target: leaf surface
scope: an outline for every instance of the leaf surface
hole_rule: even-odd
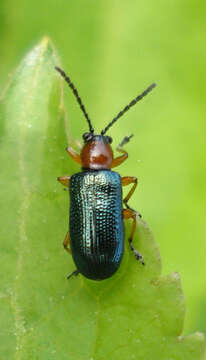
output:
[[[204,356],[204,342],[202,334],[198,333],[186,337],[182,336],[185,308],[179,276],[175,273],[161,278],[161,264],[159,255],[150,230],[144,221],[138,219],[134,242],[135,246],[144,255],[145,267],[137,262],[125,241],[125,253],[121,267],[115,276],[102,282],[94,282],[79,276],[66,281],[66,275],[75,269],[72,259],[63,249],[61,243],[68,228],[68,193],[64,192],[56,180],[57,176],[73,174],[78,169],[65,153],[64,148],[68,145],[66,125],[68,121],[63,108],[62,81],[53,68],[59,61],[53,46],[45,37],[23,60],[7,87],[1,98],[0,118],[1,122],[1,148],[0,155],[3,172],[1,179],[3,212],[1,234],[3,249],[2,253],[1,320],[1,353],[5,359],[25,360],[30,359],[50,359],[103,360],[107,359],[170,360],[202,360]],[[128,222],[126,226],[126,240],[132,224]]]

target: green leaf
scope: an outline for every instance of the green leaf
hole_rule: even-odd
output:
[[[0,153],[2,169],[1,181],[3,210],[1,232],[2,243],[1,310],[1,353],[2,359],[24,360],[29,359],[51,359],[102,360],[106,359],[171,360],[200,360],[204,358],[204,344],[203,335],[199,333],[189,336],[182,336],[185,307],[179,277],[176,273],[164,277],[160,276],[161,270],[160,257],[151,233],[144,221],[138,219],[134,243],[136,247],[144,256],[146,266],[137,263],[126,242],[124,259],[119,271],[110,279],[100,282],[90,281],[79,275],[67,281],[66,275],[75,269],[72,259],[63,250],[61,243],[67,230],[68,216],[68,193],[64,192],[56,180],[57,176],[74,173],[78,169],[66,155],[64,149],[67,144],[66,118],[63,106],[62,80],[53,68],[59,61],[53,46],[46,37],[24,59],[12,78],[1,98],[0,122],[1,126],[1,149]],[[126,239],[131,224],[127,224]]]

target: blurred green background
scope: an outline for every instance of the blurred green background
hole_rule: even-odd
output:
[[[26,52],[36,44],[45,35],[49,36],[58,50],[64,68],[77,86],[96,129],[100,130],[133,98],[153,81],[158,82],[158,87],[146,99],[131,110],[107,133],[112,136],[116,146],[125,135],[136,134],[127,148],[130,156],[127,162],[118,169],[121,175],[133,175],[139,177],[139,188],[130,204],[136,206],[152,229],[161,254],[164,274],[176,271],[180,272],[187,308],[185,334],[197,330],[206,331],[206,272],[205,263],[206,241],[205,201],[206,197],[206,172],[205,168],[206,144],[205,98],[206,30],[205,16],[206,6],[203,1],[178,0],[168,1],[106,0],[102,1],[82,0],[75,1],[61,0],[28,1],[24,0],[0,0],[0,89],[4,88],[14,70]],[[87,125],[70,91],[66,89],[65,100],[70,122],[70,132],[73,139],[80,139],[83,131],[87,130]],[[66,144],[62,144],[63,151]]]

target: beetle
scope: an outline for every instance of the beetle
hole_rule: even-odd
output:
[[[67,147],[66,151],[74,161],[81,165],[82,171],[71,176],[60,176],[57,179],[61,184],[69,188],[70,196],[70,205],[69,228],[63,243],[65,250],[72,255],[75,264],[77,269],[70,274],[67,278],[80,273],[87,278],[94,280],[103,280],[109,278],[116,272],[120,265],[124,251],[124,232],[123,219],[132,219],[133,221],[131,232],[128,240],[130,247],[134,254],[137,260],[144,264],[142,255],[135,249],[132,241],[136,226],[136,218],[139,214],[128,205],[129,200],[133,194],[137,186],[137,178],[133,176],[120,177],[118,173],[110,170],[119,165],[128,158],[128,153],[122,148],[130,140],[133,135],[126,136],[118,146],[116,150],[122,154],[114,159],[113,152],[111,145],[113,139],[105,134],[118,119],[133,106],[150,92],[156,85],[155,83],[151,84],[148,88],[135,98],[119,112],[117,116],[102,130],[100,134],[95,134],[92,124],[76,88],[64,71],[58,67],[55,68],[68,84],[72,90],[87,121],[90,131],[83,134],[84,145],[79,155],[72,147]],[[122,187],[132,184],[132,186],[126,197],[122,199]]]

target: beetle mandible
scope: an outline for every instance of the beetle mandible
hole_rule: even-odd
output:
[[[137,252],[132,242],[136,226],[136,218],[139,214],[128,205],[129,200],[133,194],[137,186],[137,178],[132,176],[121,177],[117,172],[113,172],[111,169],[119,165],[128,158],[128,154],[122,147],[130,140],[133,135],[125,137],[116,149],[122,154],[114,159],[111,144],[113,139],[105,134],[114,123],[127,111],[150,92],[156,85],[155,83],[151,84],[148,88],[135,98],[119,112],[100,134],[95,134],[89,117],[78,93],[74,85],[64,71],[58,67],[55,67],[71,88],[89,125],[89,132],[83,134],[84,144],[80,154],[79,154],[70,147],[65,148],[72,159],[82,166],[82,171],[71,176],[64,176],[58,177],[58,181],[70,189],[70,209],[69,230],[66,235],[63,245],[66,251],[71,254],[77,269],[70,274],[67,278],[80,273],[87,278],[94,280],[103,280],[109,278],[116,272],[120,265],[124,250],[124,234],[123,219],[132,219],[133,221],[131,232],[128,240],[130,247],[136,258],[144,265],[143,259],[141,254]],[[122,199],[122,186],[133,184],[126,197]]]

